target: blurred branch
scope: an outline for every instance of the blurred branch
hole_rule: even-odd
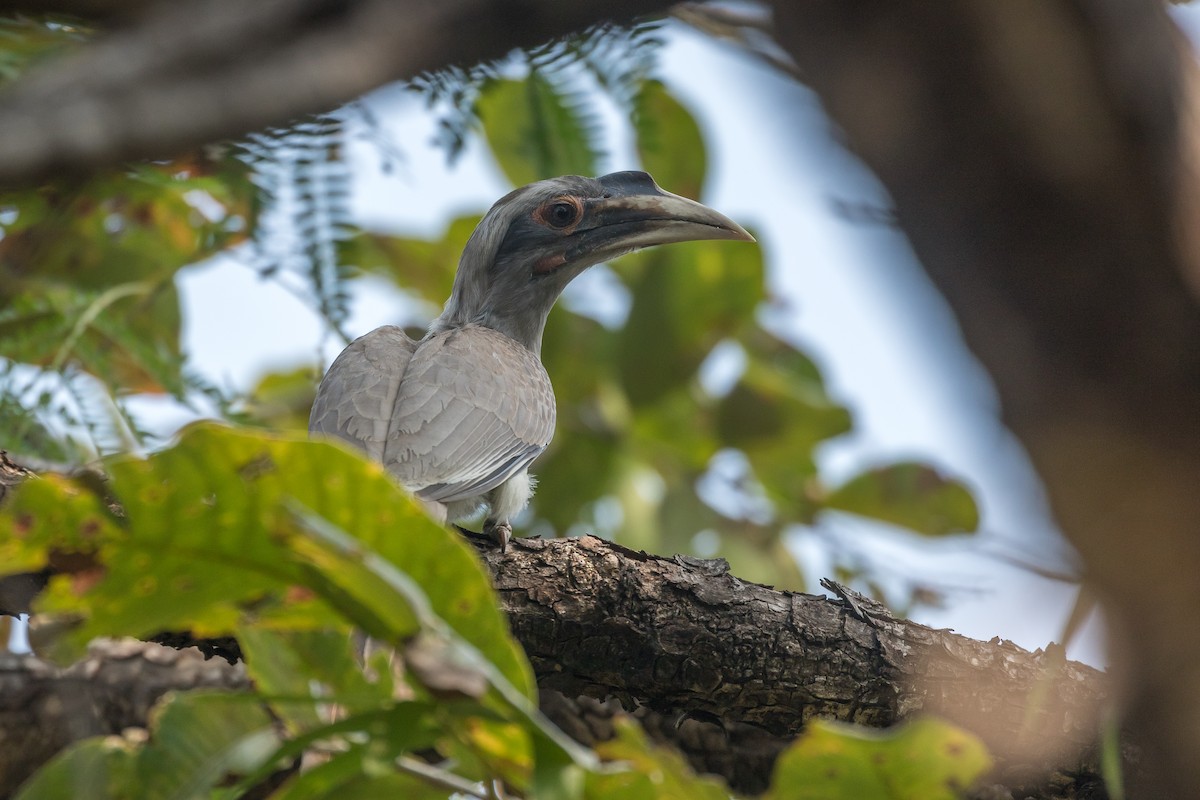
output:
[[[663,9],[667,4],[648,0],[558,3],[547,0],[446,0],[436,3],[383,0],[258,0],[252,4],[233,0],[174,0],[150,5],[143,15],[68,56],[35,69],[0,94],[0,184],[31,183],[57,173],[85,170],[129,159],[162,158],[189,148],[333,108],[387,82],[456,63],[472,63],[500,57],[515,47],[535,45],[606,19],[619,21]],[[3,6],[12,12],[26,7],[12,2]],[[31,7],[44,11],[47,4],[36,2]]]
[[[791,77],[800,80],[802,76],[794,60],[780,48],[774,38],[774,26],[769,7],[764,5],[730,7],[694,2],[684,2],[672,7],[671,12],[673,17],[714,38],[729,42],[761,59],[770,66]]]
[[[728,573],[725,562],[650,556],[590,536],[575,540],[518,539],[505,555],[483,541],[478,544],[517,636],[533,663],[540,687],[570,697],[617,698],[692,729],[672,739],[692,755],[695,767],[724,775],[736,789],[762,790],[775,754],[814,716],[883,727],[920,714],[937,714],[980,735],[1001,764],[993,779],[1038,797],[1063,774],[1074,772],[1080,783],[1098,779],[1096,721],[1106,697],[1106,680],[1097,670],[1062,659],[1061,650],[1031,653],[998,639],[982,642],[893,617],[878,605],[862,620],[845,603],[744,582]],[[728,745],[716,753],[702,751],[706,724],[724,732]],[[1051,688],[1042,707],[1030,706],[1039,685]]]

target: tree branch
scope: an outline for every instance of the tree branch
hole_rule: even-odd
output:
[[[999,762],[992,780],[1029,797],[1057,797],[1069,786],[1077,798],[1100,779],[1096,744],[1097,720],[1109,697],[1103,674],[1062,657],[1061,649],[1032,654],[1005,641],[980,642],[892,617],[880,606],[862,598],[852,606],[825,597],[778,591],[730,576],[725,562],[649,556],[593,537],[553,540],[517,539],[505,554],[481,537],[473,540],[491,572],[514,631],[533,663],[547,713],[574,737],[589,745],[611,734],[611,716],[621,708],[635,713],[655,738],[678,745],[697,769],[721,775],[739,792],[763,791],[776,755],[816,716],[882,728],[923,713],[942,716],[980,735]],[[43,743],[10,764],[0,759],[0,790],[71,739],[142,725],[151,704],[166,691],[201,686],[245,687],[244,673],[219,659],[205,662],[197,649],[173,652],[148,643],[99,643],[87,661],[60,672],[30,658],[10,660],[0,676],[0,735]],[[236,658],[236,643],[224,639],[214,650]],[[59,707],[56,716],[43,713],[51,697]],[[195,643],[176,635],[173,645]]]
[[[171,0],[155,4],[139,19],[98,39],[76,54],[37,68],[0,94],[0,185],[25,183],[133,159],[165,158],[194,147],[332,109],[385,83],[456,64],[498,59],[517,47],[535,45],[605,20],[623,21],[667,6],[651,0],[593,0],[562,3],[543,0],[255,0]],[[0,10],[25,8],[23,3],[0,3]],[[45,2],[31,5],[44,11]]]
[[[688,718],[720,724],[755,744],[733,757],[697,759],[699,765],[734,779],[738,788],[755,790],[754,774],[739,774],[737,761],[757,750],[758,757],[751,762],[760,782],[778,749],[799,734],[806,720],[820,716],[882,728],[921,713],[937,714],[978,733],[1001,762],[997,781],[1037,793],[1063,773],[1099,775],[1095,755],[1097,718],[1106,700],[1107,683],[1098,671],[1063,659],[1061,651],[1030,653],[999,639],[984,643],[898,619],[876,606],[865,620],[857,618],[845,604],[822,597],[779,591],[738,580],[723,563],[648,556],[590,536],[576,540],[516,540],[508,554],[480,545],[516,634],[532,661],[541,687],[570,696],[621,697],[627,709],[641,705],[669,720]]]

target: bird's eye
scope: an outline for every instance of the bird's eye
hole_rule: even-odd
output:
[[[549,204],[542,209],[542,219],[549,225],[556,228],[567,228],[578,220],[581,210],[578,204],[564,200],[560,200]]]

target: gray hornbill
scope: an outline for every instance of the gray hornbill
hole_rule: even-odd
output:
[[[647,173],[626,171],[595,178],[567,176],[537,182],[510,192],[493,206],[474,231],[461,256],[451,296],[420,342],[412,340],[399,327],[383,326],[355,340],[337,357],[320,384],[310,417],[310,433],[336,436],[362,449],[424,502],[440,522],[460,520],[488,507],[484,531],[505,547],[511,534],[511,519],[526,506],[533,489],[528,466],[550,443],[555,427],[555,400],[549,378],[540,361],[540,347],[548,312],[567,284],[589,266],[648,246],[701,239],[753,239],[741,226],[705,206],[662,190]]]

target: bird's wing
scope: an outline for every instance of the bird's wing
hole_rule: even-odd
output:
[[[539,359],[525,347],[492,329],[471,325],[434,335],[421,342],[406,371],[396,400],[383,460],[390,472],[422,498],[449,503],[473,498],[491,490],[525,468],[546,448],[552,437],[555,420],[553,388]]]
[[[310,416],[309,431],[338,437],[364,450],[372,460],[382,461],[393,410],[406,369],[418,345],[397,326],[383,326],[357,339],[344,349],[330,367],[319,387]]]

